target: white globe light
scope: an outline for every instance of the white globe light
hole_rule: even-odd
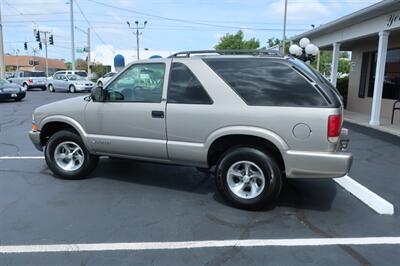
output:
[[[299,43],[302,48],[305,48],[309,43],[310,45],[310,40],[307,38],[302,38]]]
[[[313,44],[308,44],[305,49],[306,54],[315,56],[317,55],[319,51],[318,47]]]
[[[294,44],[290,46],[289,49],[289,53],[293,55],[300,56],[302,53],[302,47],[301,49],[298,45]]]

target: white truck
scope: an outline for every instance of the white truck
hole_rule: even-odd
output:
[[[26,91],[32,88],[41,88],[42,90],[46,90],[46,82],[47,80],[45,72],[41,71],[18,71],[14,73],[12,77],[8,78],[9,82],[18,84],[19,85],[23,87],[25,91]]]

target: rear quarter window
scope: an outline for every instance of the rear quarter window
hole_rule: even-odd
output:
[[[316,107],[327,106],[327,102],[319,92],[308,82],[293,69],[290,66],[279,60],[260,58],[244,59],[203,59],[248,105],[257,106],[283,106]]]

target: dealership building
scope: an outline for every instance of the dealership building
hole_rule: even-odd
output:
[[[292,42],[298,42],[301,38],[306,37],[321,50],[332,50],[331,81],[336,86],[339,55],[340,51],[350,51],[352,66],[349,76],[349,86],[347,98],[347,110],[362,114],[368,114],[368,121],[370,125],[377,126],[391,119],[393,105],[396,100],[400,100],[400,0],[385,0],[373,5],[348,15],[291,38]],[[400,110],[395,118],[395,123],[400,123]]]

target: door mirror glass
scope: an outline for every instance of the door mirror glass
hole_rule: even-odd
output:
[[[104,91],[102,87],[96,87],[91,90],[91,99],[95,102],[100,102],[104,101]]]

